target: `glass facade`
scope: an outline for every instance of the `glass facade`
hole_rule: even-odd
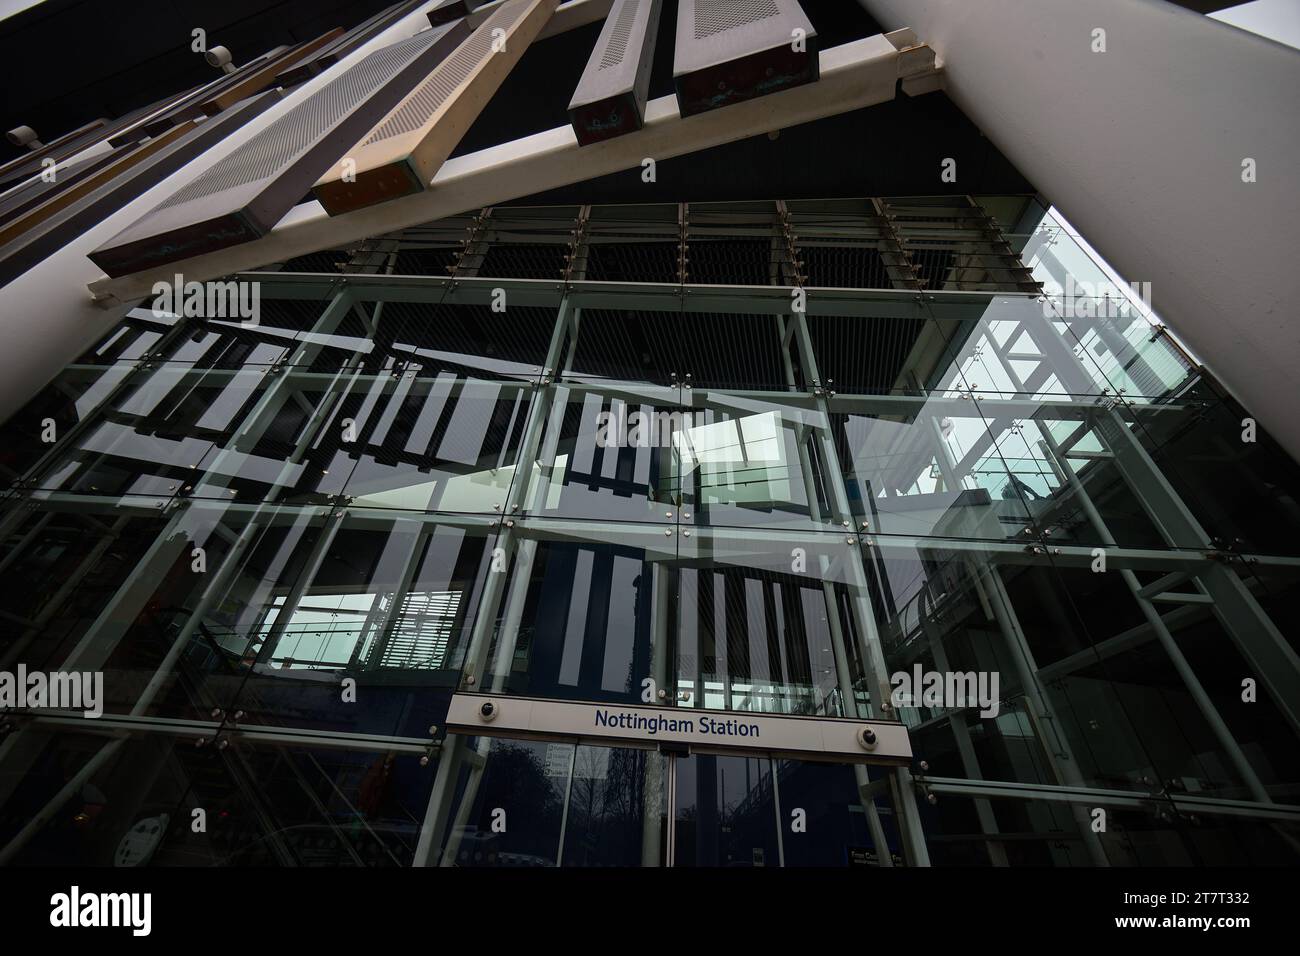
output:
[[[1093,282],[1102,269],[1026,197],[952,197],[644,206],[494,208],[234,277],[260,291],[256,320],[162,313],[145,301],[5,426],[3,465],[14,481],[0,503],[0,560],[9,596],[0,612],[0,670],[103,673],[102,717],[16,706],[0,715],[0,863],[538,866],[785,866],[1295,863],[1300,854],[1298,621],[1300,472],[1164,331],[1126,301],[1071,295],[1066,279]],[[902,720],[916,756],[910,768],[820,763],[757,751],[726,755],[446,733],[447,704],[456,691],[706,711]],[[980,700],[895,692],[910,675],[972,675],[989,693]]]

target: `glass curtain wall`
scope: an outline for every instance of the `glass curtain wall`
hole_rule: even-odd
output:
[[[1051,259],[1043,251],[1042,209],[1025,197],[944,197],[607,207],[494,208],[231,278],[259,288],[257,321],[167,314],[145,302],[6,425],[0,562],[11,596],[0,613],[0,670],[102,672],[104,716],[17,707],[0,714],[0,863],[538,866],[1294,863],[1300,855],[1294,751],[1300,723],[1300,663],[1296,655],[1300,472],[1261,429],[1243,441],[1245,412],[1132,305],[1064,292],[1092,260],[1059,229]],[[916,762],[904,769],[805,763],[760,753],[726,757],[446,734],[443,723],[455,690],[715,711],[896,719],[908,725]],[[971,680],[979,695],[924,694],[926,675]]]

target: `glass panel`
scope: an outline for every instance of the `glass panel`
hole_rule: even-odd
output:
[[[701,526],[760,526],[827,528],[835,525],[826,479],[824,443],[828,432],[825,415],[810,402],[797,404],[773,401],[771,394],[727,392],[695,387],[682,393],[688,404],[685,427],[674,449],[683,501],[682,521]]]
[[[1069,612],[1071,596],[1046,559],[1018,549],[993,551],[963,542],[905,545],[880,535],[871,550],[873,599],[900,718],[909,726],[916,758],[927,762],[936,776],[1147,791],[1161,773],[1145,750],[1135,716],[1094,652],[1092,637]],[[1133,607],[1128,619],[1115,617],[1117,633],[1138,616]],[[1102,584],[1116,583],[1117,575],[1090,575]]]
[[[55,800],[52,816],[18,848],[11,865],[157,866],[407,866],[412,862],[420,819],[433,782],[435,766],[420,767],[417,757],[395,753],[305,749],[235,741],[228,748],[195,747],[192,737],[144,734],[114,739],[83,734],[41,734],[24,742],[26,769],[18,779],[12,758],[0,783],[0,846],[8,845],[20,828]],[[55,796],[71,785],[62,803]]]
[[[680,548],[676,682],[676,706],[743,711],[838,716],[865,713],[871,696],[865,661],[865,582],[857,536],[712,529],[681,537]]]
[[[771,761],[764,757],[744,757],[697,754],[676,759],[673,862],[676,867],[772,867],[781,865],[780,836],[777,831],[776,810]]]
[[[858,789],[887,772],[876,768],[869,776],[865,767],[860,767],[791,760],[775,760],[778,783],[785,865],[799,867],[855,867],[880,865],[880,849],[872,838],[865,805]],[[876,809],[889,844],[884,848],[896,866],[903,863],[895,829],[892,824],[893,809],[888,800],[876,800]]]
[[[502,310],[488,305],[414,301],[356,302],[327,328],[317,328],[299,336],[300,348],[293,361],[299,365],[309,365],[323,370],[348,365],[372,374],[393,367],[435,378],[444,371],[457,377],[497,381],[531,382],[539,379],[555,324],[556,310],[511,302],[509,289],[503,289]]]
[[[607,294],[601,297],[601,303],[626,299],[624,308],[582,308],[578,336],[572,359],[565,371],[565,379],[595,384],[607,380],[665,386],[690,384],[697,388],[786,390],[789,381],[782,357],[782,339],[774,315],[681,311],[680,299],[663,295],[663,290],[656,290],[660,311],[642,311],[636,293]],[[783,310],[789,301],[776,299]]]
[[[513,531],[520,543],[502,590],[490,652],[482,661],[466,659],[466,673],[483,677],[480,687],[533,697],[639,703],[652,678],[659,689],[668,686],[666,667],[655,648],[665,655],[671,625],[672,561],[676,556],[676,535],[660,527],[628,524],[610,527],[600,523],[532,520],[516,523]]]
[[[662,865],[666,838],[667,791],[664,785],[667,756],[650,750],[577,746],[565,826],[563,867]],[[572,745],[550,744],[547,749],[549,775],[552,754],[558,759],[565,748],[572,754]]]
[[[1133,718],[1133,727],[1145,750],[1159,756],[1160,775],[1151,786],[1176,798],[1181,794],[1244,801],[1296,802],[1297,771],[1288,756],[1294,742],[1282,702],[1286,677],[1251,665],[1247,650],[1258,650],[1266,639],[1269,611],[1276,612],[1284,589],[1274,597],[1263,581],[1250,574],[1239,575],[1196,552],[1146,558],[1144,567],[1099,574],[1052,557],[1070,598],[1070,612],[1080,630],[1091,634],[1093,652],[1059,662],[1051,676],[1069,681],[1108,680]],[[1257,689],[1253,695],[1244,692],[1243,681],[1252,679]],[[1108,750],[1114,745],[1103,738],[1093,749]],[[1222,819],[1210,814],[1208,824],[1217,825]],[[1276,573],[1265,575],[1281,585]]]
[[[853,513],[861,530],[890,534],[1001,539],[1021,536],[1029,515],[1014,483],[1022,479],[1005,465],[980,413],[979,403],[954,397],[933,395],[925,397],[901,396],[838,396],[830,402],[837,449]]]
[[[1150,832],[1158,825],[1157,810],[1169,806],[1165,800],[1156,800],[1139,810],[1111,807],[1076,806],[1061,802],[1031,799],[991,799],[941,792],[933,805],[923,802],[920,806],[932,866],[986,866],[1075,867],[1137,865],[1144,863],[1155,865],[1171,862],[1146,852],[1140,858],[1135,840],[1177,844],[1168,831],[1157,836]],[[1094,834],[1080,824],[1080,816],[1090,822],[1093,809],[1106,810],[1106,832]]]
[[[950,330],[958,368],[972,391],[991,398],[1049,398],[1060,401],[1089,401],[1112,387],[1091,355],[1083,348],[1061,316],[1058,306],[1045,298],[1029,296],[967,296],[934,301],[928,304],[945,330]]]
[[[645,386],[612,387],[569,383],[554,385],[551,408],[538,456],[528,477],[530,491],[523,499],[524,514],[551,517],[677,523],[676,506],[680,498],[681,443],[690,423],[679,402],[679,388]]]
[[[494,558],[487,526],[398,519],[361,510],[347,515],[314,510],[254,508],[194,502],[169,518],[119,518],[85,527],[75,514],[59,515],[33,537],[21,574],[31,576],[27,592],[34,624],[0,645],[2,659],[44,669],[104,670],[107,712],[206,718],[213,710],[242,711],[240,722],[425,738],[431,725],[441,723],[450,691],[461,671],[481,591]],[[96,541],[86,556],[71,545],[74,540]]]
[[[1019,489],[1020,477],[1010,470],[981,407],[990,397],[963,369],[978,349],[970,337],[979,331],[969,312],[989,297],[963,296],[944,308],[891,298],[855,304],[863,315],[807,317],[818,366],[828,388],[837,455],[850,495],[849,506],[868,530],[967,537],[1016,538],[1022,535],[1030,517]]]
[[[1117,409],[1144,454],[1134,453],[1135,469],[1149,459],[1206,535],[1182,543],[1190,545],[1207,543],[1224,552],[1300,556],[1300,505],[1300,466],[1283,451],[1262,426],[1229,400],[1221,398],[1203,382],[1181,399],[1158,405],[1132,405]]]
[[[355,511],[340,517],[297,518],[289,527],[270,529],[243,558],[213,619],[220,645],[239,654],[244,680],[236,703],[248,722],[374,734],[424,737],[441,718],[468,647],[481,592],[493,562],[493,540],[486,527],[392,518]]]
[[[1180,865],[1207,866],[1221,866],[1286,867],[1294,864],[1294,849],[1300,839],[1300,826],[1291,821],[1259,819],[1219,813],[1195,801],[1176,798],[1165,822],[1177,826],[1186,852]]]
[[[5,447],[0,459],[0,471],[17,486],[41,486],[40,462],[55,454],[62,454],[63,443],[115,396],[137,367],[143,364],[153,348],[165,343],[177,321],[171,315],[156,319],[145,309],[133,309],[116,329],[66,368],[11,417],[5,428]]]
[[[482,770],[472,769],[467,772],[465,786],[459,798],[461,802],[441,853],[443,860],[460,867],[551,867],[557,863],[573,745],[483,738],[480,743],[485,764]]]
[[[1145,402],[1157,400],[1179,390],[1187,381],[1194,367],[1190,359],[1166,336],[1162,326],[1154,325],[1124,299],[1115,297],[1093,298],[1077,295],[1072,297],[1049,297],[1047,304],[1055,314],[1052,325],[1073,345],[1074,352],[1087,367],[1095,369],[1105,381],[1111,395],[1122,395],[1129,401]]]
[[[847,314],[821,314],[811,309],[806,318],[811,347],[820,379],[815,383],[835,393],[858,395],[917,395],[964,388],[953,342],[961,343],[963,328],[953,319],[933,315],[910,296],[881,294],[843,303],[841,307]]]
[[[514,476],[519,442],[527,422],[533,390],[527,386],[476,379],[460,379],[447,371],[431,376],[409,370],[400,380],[390,379],[391,390],[381,377],[366,383],[353,382],[332,424],[344,432],[328,468],[331,476],[341,469],[342,477],[334,486],[356,507],[488,514],[501,511]]]
[[[23,588],[15,593],[13,609],[29,615],[32,623],[0,647],[6,666],[17,663],[39,670],[103,671],[103,709],[108,713],[207,718],[213,709],[228,707],[242,678],[241,645],[221,642],[221,594],[228,579],[218,571],[234,554],[243,534],[252,533],[245,514],[216,505],[195,505],[164,518],[149,502],[120,499],[114,515],[66,510],[54,512],[28,543],[15,573]]]

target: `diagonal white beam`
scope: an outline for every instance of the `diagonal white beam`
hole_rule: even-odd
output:
[[[486,206],[641,166],[644,159],[664,160],[894,99],[897,79],[934,70],[934,54],[922,45],[896,49],[894,39],[879,34],[821,52],[819,81],[697,116],[680,118],[674,96],[662,97],[647,103],[645,127],[638,132],[580,149],[571,127],[561,127],[449,160],[435,177],[431,191],[330,218],[315,201],[297,207],[266,238],[119,279],[103,279],[90,285],[91,294],[107,305],[117,305],[147,295],[155,282],[182,272],[187,281],[204,281],[321,250],[341,247],[364,239]]]

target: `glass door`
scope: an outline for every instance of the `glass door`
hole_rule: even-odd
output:
[[[697,754],[672,756],[672,830],[668,847],[669,865],[683,867],[767,867],[783,865],[782,836],[779,829],[777,800],[772,773],[772,761],[764,756],[724,756]]]
[[[901,844],[888,789],[880,786],[884,770],[853,765],[774,758],[758,751],[719,755],[491,737],[481,738],[482,770],[464,775],[458,803],[439,857],[446,865],[465,867],[767,867],[790,866],[827,867],[902,865]]]

